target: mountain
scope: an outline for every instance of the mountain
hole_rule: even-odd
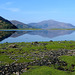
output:
[[[18,28],[9,21],[0,16],[0,29],[16,29]]]
[[[47,20],[37,23],[30,23],[27,25],[33,26],[37,28],[47,29],[60,28],[75,28],[75,26],[71,25],[73,24],[68,23],[60,22],[52,20]]]
[[[9,21],[20,29],[30,28],[34,28],[33,27],[23,23],[15,20],[13,20]]]

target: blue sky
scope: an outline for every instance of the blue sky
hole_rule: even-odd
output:
[[[75,25],[75,0],[1,0],[0,3],[0,16],[2,16],[7,19],[10,20],[17,20],[25,23],[38,22],[45,20],[49,20],[52,19],[58,21],[69,23],[71,23],[71,24]]]

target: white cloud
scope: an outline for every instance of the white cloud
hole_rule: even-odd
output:
[[[13,12],[19,12],[21,10],[18,8],[9,8],[5,9]]]
[[[0,5],[0,9],[7,10],[13,12],[19,12],[21,10],[19,8],[13,7],[12,6],[13,2],[7,2],[4,4]]]
[[[12,8],[0,7],[0,9],[7,10],[13,12],[19,12],[21,10],[18,8]]]

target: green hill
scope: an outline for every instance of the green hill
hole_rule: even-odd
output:
[[[18,28],[9,21],[0,16],[0,29],[16,29]]]

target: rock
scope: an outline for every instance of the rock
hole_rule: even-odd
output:
[[[36,41],[36,42],[30,44],[35,45],[39,44],[40,43]]]
[[[18,72],[14,73],[17,75],[20,75],[20,73]]]
[[[11,44],[13,45],[9,45],[8,48],[16,48],[18,46],[15,44]]]
[[[27,56],[31,56],[32,58],[30,60],[35,60],[31,62],[27,62],[27,63],[13,63],[9,65],[5,65],[5,66],[0,66],[0,75],[3,75],[4,74],[4,75],[11,75],[13,73],[19,75],[21,73],[29,69],[28,66],[43,66],[44,64],[45,66],[49,66],[53,64],[53,65],[56,65],[56,64],[59,65],[60,67],[56,68],[60,70],[65,70],[64,68],[61,67],[61,64],[62,66],[67,66],[67,63],[64,62],[64,61],[62,61],[57,58],[60,57],[61,55],[65,55],[68,54],[70,52],[70,53],[74,53],[75,52],[74,50],[73,51],[71,50],[71,51],[68,50],[62,50],[61,49],[57,51],[53,51],[52,49],[51,51],[45,51],[45,52],[38,52],[39,53],[31,52],[31,54],[27,54],[25,58],[26,58]],[[19,55],[19,56],[12,58],[12,56],[10,56],[11,59],[16,59],[17,57],[24,57],[23,55]],[[16,48],[16,45],[15,44],[12,46],[11,44],[9,47],[11,47],[11,48],[13,47]],[[40,44],[37,42],[35,44]],[[74,67],[74,65],[71,66]],[[37,57],[37,59],[35,57]],[[40,59],[38,60],[38,58]],[[15,46],[15,47],[14,47]],[[27,58],[28,59],[28,58]],[[67,70],[67,69],[66,70]]]
[[[50,42],[53,42],[51,39]]]
[[[0,36],[1,39],[3,37],[1,36]]]

